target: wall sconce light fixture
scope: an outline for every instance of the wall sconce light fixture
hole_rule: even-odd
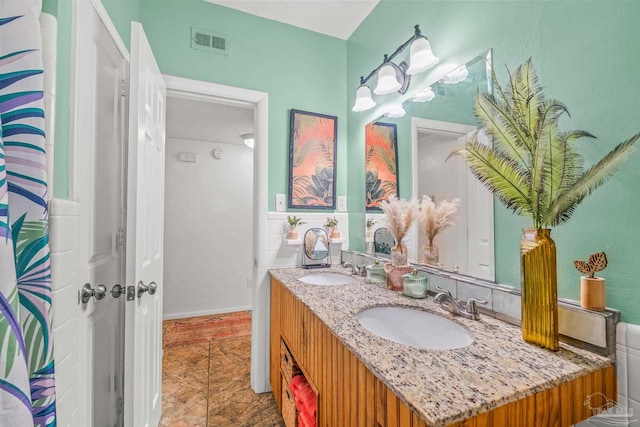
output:
[[[356,112],[365,111],[373,108],[376,104],[372,97],[370,88],[366,84],[373,76],[377,74],[377,84],[374,90],[375,95],[383,95],[395,92],[402,94],[406,93],[409,85],[411,75],[427,70],[437,64],[439,60],[432,52],[430,42],[421,32],[419,25],[415,25],[413,36],[400,46],[390,55],[385,55],[382,63],[369,73],[368,77],[360,76],[360,83],[356,95],[356,101],[352,110]],[[398,64],[391,61],[411,44],[409,64],[403,61]]]

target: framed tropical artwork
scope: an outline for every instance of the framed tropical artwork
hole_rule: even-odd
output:
[[[398,190],[397,125],[393,124],[378,122],[374,122],[366,125],[365,130],[365,158],[366,190],[366,210],[370,212],[373,211],[381,211],[380,202],[395,194],[399,197]]]
[[[335,209],[336,154],[337,140],[337,117],[292,109],[290,115],[290,158],[288,207],[306,209]]]

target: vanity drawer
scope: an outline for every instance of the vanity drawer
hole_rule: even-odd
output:
[[[286,427],[298,427],[298,415],[295,400],[289,388],[289,383],[291,382],[291,378],[287,379],[283,373],[282,378],[282,394],[281,392],[282,409],[281,413]]]
[[[280,365],[282,377],[287,381],[283,381],[282,387],[284,391],[285,383],[287,387],[293,377],[301,372],[296,362],[292,356],[287,346],[283,340],[281,340]]]

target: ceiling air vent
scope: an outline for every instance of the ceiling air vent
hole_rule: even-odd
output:
[[[219,54],[228,55],[230,46],[230,37],[227,35],[197,28],[191,28],[191,48]]]

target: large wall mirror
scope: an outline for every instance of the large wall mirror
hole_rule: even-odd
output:
[[[402,104],[406,114],[401,118],[379,117],[366,126],[391,124],[396,127],[398,158],[411,159],[398,165],[398,169],[411,166],[411,186],[400,186],[399,198],[430,196],[436,203],[444,199],[460,198],[460,202],[455,225],[439,233],[433,241],[438,245],[440,254],[439,263],[434,267],[492,281],[495,277],[494,268],[493,196],[468,171],[463,158],[455,157],[446,160],[451,150],[464,144],[469,133],[476,130],[476,120],[473,114],[473,104],[476,93],[491,91],[491,51],[489,50],[458,67],[428,88],[412,88],[411,93],[421,92],[423,96],[410,98]],[[416,224],[405,241],[411,262],[419,264],[423,261],[421,253],[427,241]],[[366,217],[375,219],[377,227],[384,227],[384,215],[368,208]]]

